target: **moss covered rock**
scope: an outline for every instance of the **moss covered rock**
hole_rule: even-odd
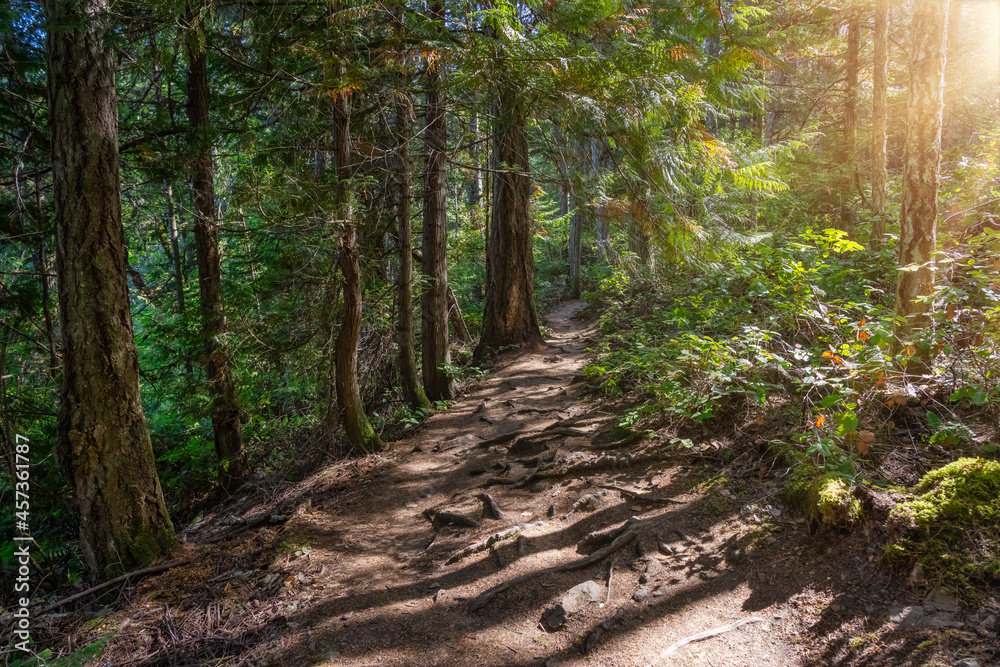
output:
[[[938,579],[963,593],[967,599],[974,598],[973,586],[977,583],[1000,580],[1000,489],[1000,462],[977,458],[963,458],[927,473],[913,489],[914,497],[896,506],[891,515],[905,528],[902,535],[886,548],[886,561],[891,562],[921,562],[929,579]]]
[[[853,525],[862,515],[862,507],[859,501],[852,496],[850,486],[842,477],[827,473],[821,468],[810,461],[806,460],[795,470],[786,486],[786,496],[791,503],[799,507],[811,521],[819,521],[828,525],[841,528]]]

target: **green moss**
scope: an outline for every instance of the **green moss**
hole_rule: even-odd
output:
[[[1000,463],[983,459],[963,458],[926,474],[913,489],[916,495],[910,500],[899,504],[893,511],[893,516],[909,530],[886,548],[885,561],[893,563],[921,562],[929,579],[936,579],[955,589],[969,601],[978,597],[974,589],[977,584],[1000,579],[1000,483]]]
[[[831,526],[840,527],[852,525],[861,515],[861,506],[858,500],[852,497],[849,485],[840,477],[828,474],[824,474],[814,480],[809,490],[808,500],[810,509],[812,513],[811,518],[818,519]]]
[[[789,502],[798,507],[810,520],[819,521],[835,527],[847,527],[853,525],[862,515],[862,507],[859,501],[852,497],[850,487],[842,477],[823,472],[821,468],[810,461],[806,461],[794,471],[786,486],[786,496]]]

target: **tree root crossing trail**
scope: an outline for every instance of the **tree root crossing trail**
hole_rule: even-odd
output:
[[[206,634],[231,637],[215,654],[249,665],[645,665],[662,664],[799,665],[801,648],[779,639],[771,617],[757,618],[762,608],[788,602],[785,594],[772,596],[727,562],[724,552],[739,546],[740,531],[711,515],[707,499],[653,447],[639,448],[638,438],[617,426],[618,418],[589,393],[581,373],[599,339],[593,328],[572,316],[579,303],[569,303],[552,314],[547,344],[499,365],[490,377],[471,386],[447,411],[436,413],[387,453],[333,465],[287,487],[269,514],[243,506],[250,518],[220,534],[209,517],[187,531],[188,547],[220,560],[202,583],[186,566],[172,571],[175,583],[149,581],[150,587],[187,586],[219,597],[166,603],[172,614],[206,612]],[[204,636],[185,653],[182,632],[172,655],[206,657]]]

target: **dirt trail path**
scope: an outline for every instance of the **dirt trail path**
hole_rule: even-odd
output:
[[[473,388],[446,412],[434,415],[411,438],[394,446],[404,451],[391,463],[373,468],[341,495],[315,497],[309,510],[296,515],[281,531],[290,554],[281,565],[301,578],[305,600],[285,606],[284,625],[270,642],[271,663],[289,664],[394,665],[654,665],[661,652],[680,638],[754,616],[744,605],[755,593],[748,584],[723,581],[715,534],[700,534],[696,496],[671,503],[677,489],[660,469],[629,470],[625,465],[597,471],[583,480],[574,475],[515,485],[547,461],[581,462],[602,456],[600,442],[610,440],[611,415],[594,411],[572,382],[587,360],[586,348],[596,342],[595,332],[572,319],[577,303],[567,304],[551,315],[547,348],[524,356]],[[774,634],[772,613],[765,620],[684,648],[659,664],[774,665],[797,664],[796,652]],[[619,527],[633,514],[644,520],[656,519],[655,529],[639,541],[650,553],[640,558],[633,543],[607,560],[573,572],[545,576],[512,588],[472,613],[469,602],[490,587],[531,571],[581,559],[576,543],[591,532]],[[559,632],[546,632],[539,620],[570,588],[589,580],[597,582],[597,600],[570,618]],[[491,548],[448,565],[455,553],[496,533],[519,526],[521,531]],[[480,521],[480,527],[432,526],[425,510],[454,513]],[[628,602],[619,623],[605,631],[586,656],[579,651],[587,636]],[[504,435],[542,433],[546,429],[563,434],[546,440],[512,440],[492,446],[481,444]],[[482,503],[475,495],[488,492],[504,515],[500,520],[481,519]],[[595,485],[630,487],[637,496]],[[613,561],[609,591],[608,564]]]
[[[891,635],[872,640],[870,617],[887,618],[888,603],[862,536],[852,545],[808,535],[804,521],[781,506],[781,472],[745,467],[739,482],[711,476],[714,469],[667,461],[653,445],[621,437],[615,416],[576,382],[598,335],[573,315],[578,303],[569,303],[550,315],[551,331],[545,348],[524,354],[466,392],[449,410],[434,415],[387,454],[331,464],[300,482],[268,487],[240,498],[188,528],[185,549],[195,562],[141,583],[129,604],[116,612],[118,633],[105,654],[106,665],[362,666],[704,665],[708,666],[836,664],[910,664],[907,660],[878,662]],[[561,622],[557,607],[570,590],[583,583],[591,602]],[[489,589],[537,571],[579,561],[596,552],[582,567],[531,577],[490,598]],[[721,627],[727,631],[663,655],[676,641]],[[504,513],[500,519],[484,517],[483,493]],[[461,551],[499,534],[491,547],[458,558]]]

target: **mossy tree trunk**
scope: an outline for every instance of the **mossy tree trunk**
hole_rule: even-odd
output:
[[[227,491],[235,490],[246,478],[247,466],[240,415],[231,367],[231,359],[225,339],[227,331],[221,283],[221,261],[215,212],[214,169],[209,121],[209,92],[206,51],[201,44],[204,33],[204,23],[200,20],[197,25],[189,25],[188,48],[189,66],[187,84],[190,139],[193,148],[192,169],[192,188],[200,299],[201,329],[208,386],[211,403],[211,417],[220,486]]]
[[[140,398],[139,371],[125,274],[126,252],[121,217],[115,63],[110,46],[109,0],[48,0],[47,7],[48,84],[55,215],[59,310],[63,341],[63,379],[57,427],[56,452],[80,515],[80,542],[85,560],[96,579],[104,579],[148,564],[163,554],[176,540],[160,486],[151,441]]]
[[[940,181],[941,140],[948,0],[925,0],[916,4],[912,27],[910,69],[910,94],[908,110],[902,193],[898,263],[901,268],[929,263],[936,248],[936,230]],[[895,310],[897,339],[901,345],[915,340],[932,325],[929,302],[921,299],[932,293],[935,278],[929,266],[899,272],[897,285]],[[918,346],[917,359],[907,366],[907,373],[923,374],[929,371],[931,351],[925,346]]]

